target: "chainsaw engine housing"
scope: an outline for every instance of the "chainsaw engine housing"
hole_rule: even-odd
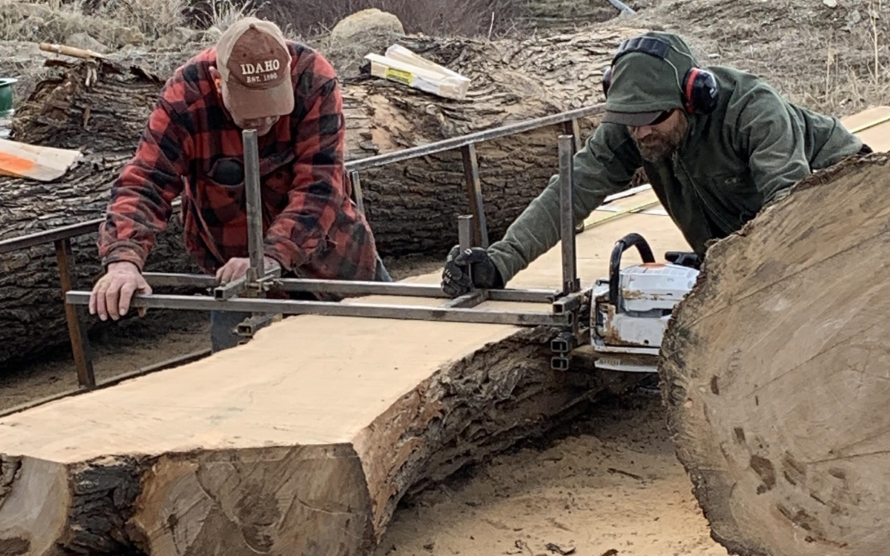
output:
[[[617,281],[617,293],[610,285],[611,280],[602,279],[597,281],[592,294],[593,309],[591,313],[591,341],[595,350],[600,356],[596,363],[598,368],[637,372],[655,372],[663,335],[675,305],[682,300],[695,284],[699,271],[690,267],[667,263],[662,264],[649,262],[621,269]]]

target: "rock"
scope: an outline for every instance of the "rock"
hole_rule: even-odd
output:
[[[203,31],[203,40],[207,42],[217,42],[222,35],[224,31],[215,25]]]
[[[838,4],[836,0],[823,0],[823,4],[830,8],[836,8]]]
[[[23,17],[37,17],[46,19],[52,16],[52,9],[48,6],[40,4],[24,3],[13,4],[15,12],[16,12]]]
[[[333,29],[330,37],[332,44],[344,44],[355,41],[361,42],[365,36],[376,34],[404,34],[404,27],[396,15],[376,9],[367,9],[355,13],[341,20]]]
[[[128,45],[142,45],[145,41],[145,36],[138,28],[124,27],[117,30],[116,38],[118,43],[123,46]]]
[[[165,35],[158,40],[155,45],[158,48],[166,48],[179,47],[189,43],[194,39],[195,32],[188,28],[184,27],[177,27]]]
[[[19,23],[11,26],[9,30],[8,36],[17,40],[30,40],[41,35],[41,29],[45,27],[46,23],[45,18],[35,15],[24,18]]]
[[[86,33],[74,33],[65,40],[65,45],[82,49],[93,51],[102,54],[109,52],[109,48]]]

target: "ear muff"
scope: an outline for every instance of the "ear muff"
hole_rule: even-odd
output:
[[[691,114],[709,114],[715,110],[719,100],[719,87],[715,76],[710,72],[698,67],[693,67],[688,71],[680,85],[681,99],[686,111]],[[610,65],[603,73],[602,84],[604,96],[608,99],[608,91],[612,83],[612,75],[614,66],[618,59],[625,54],[632,52],[641,52],[662,59],[667,63],[673,65],[667,58],[668,51],[674,47],[670,43],[654,37],[636,37],[622,42]]]
[[[683,89],[683,100],[687,112],[691,114],[708,114],[714,111],[718,103],[718,85],[715,77],[711,72],[693,66],[689,71],[684,78]]]

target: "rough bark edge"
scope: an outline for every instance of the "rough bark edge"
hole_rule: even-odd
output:
[[[763,211],[734,234],[713,243],[709,248],[696,283],[685,299],[677,305],[665,329],[658,365],[663,405],[667,408],[666,424],[675,448],[675,454],[692,481],[692,491],[711,529],[710,536],[731,554],[739,556],[775,556],[762,547],[749,547],[735,540],[739,535],[734,520],[723,518],[727,509],[710,502],[713,493],[729,492],[731,486],[724,483],[719,473],[705,473],[693,466],[691,457],[677,440],[687,430],[690,417],[678,409],[687,399],[684,373],[678,370],[686,368],[683,352],[684,346],[699,343],[694,333],[682,324],[688,319],[694,320],[695,313],[707,303],[714,289],[718,287],[723,272],[727,270],[720,263],[736,245],[746,240],[747,236],[769,221],[769,211],[786,203],[799,192],[828,185],[837,180],[854,173],[864,166],[876,164],[886,166],[890,163],[890,154],[876,153],[870,155],[849,157],[830,167],[813,173],[792,186],[789,196],[765,207]],[[724,527],[723,531],[716,531],[713,526],[716,521]]]
[[[145,472],[156,458],[124,456],[111,456],[72,466],[69,471],[69,488],[72,495],[72,503],[69,509],[66,533],[57,543],[64,553],[69,552],[80,554],[114,554],[124,556],[143,556],[147,554],[132,537],[128,522],[134,512],[133,504],[142,489],[142,479]]]
[[[400,502],[447,479],[462,468],[481,463],[526,439],[537,437],[583,412],[599,394],[619,392],[642,380],[643,376],[624,374],[601,375],[595,370],[560,372],[550,368],[550,342],[560,330],[546,327],[521,330],[500,341],[489,344],[457,360],[447,363],[416,388],[398,400],[358,437],[354,445],[362,458],[372,500],[376,542],[382,536]],[[377,457],[369,456],[387,435],[385,426],[405,411],[412,412],[411,426],[404,428],[387,453]],[[372,478],[384,477],[379,483]]]

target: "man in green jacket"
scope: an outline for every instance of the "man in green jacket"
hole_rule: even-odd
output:
[[[701,261],[709,241],[729,236],[758,214],[765,205],[787,195],[790,187],[812,172],[832,165],[849,156],[872,151],[835,119],[792,105],[759,77],[727,67],[701,68],[683,39],[670,33],[651,32],[623,42],[603,80],[606,99],[604,119],[574,158],[574,218],[580,223],[610,195],[627,189],[636,171],[642,166],[658,198]],[[552,177],[547,187],[508,229],[504,238],[486,249],[476,248],[461,253],[457,246],[449,253],[443,272],[443,289],[453,298],[475,288],[503,288],[516,274],[555,245],[560,239],[558,175]]]

